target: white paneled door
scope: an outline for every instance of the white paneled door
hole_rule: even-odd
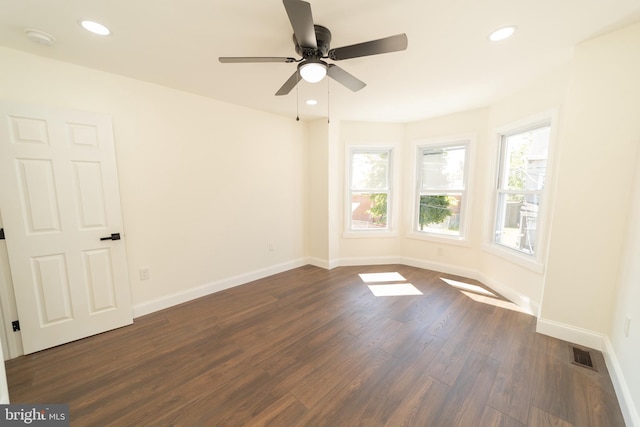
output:
[[[104,115],[0,102],[0,205],[25,355],[34,352],[132,323],[132,310],[124,241],[111,118]]]

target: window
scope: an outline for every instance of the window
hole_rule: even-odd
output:
[[[545,181],[547,173],[547,166],[551,128],[550,123],[523,130],[501,136],[499,168],[497,186],[497,202],[494,232],[494,242],[501,245],[528,255],[536,255],[536,249],[538,245],[538,216],[540,212]]]
[[[468,146],[467,140],[433,146],[419,146],[417,154],[417,178],[418,182],[414,226],[414,230],[420,233],[429,233],[446,237],[463,237],[463,220],[467,186],[466,181],[466,170]]]
[[[388,230],[389,218],[389,203],[391,199],[390,181],[391,149],[353,149],[350,153],[350,179],[349,183],[350,213],[349,230]]]

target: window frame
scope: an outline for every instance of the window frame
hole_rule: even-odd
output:
[[[345,196],[345,204],[344,209],[345,221],[343,237],[393,237],[397,236],[395,224],[394,195],[394,177],[395,147],[390,145],[348,145],[346,151]],[[351,206],[353,194],[360,192],[375,192],[377,193],[386,192],[387,196],[387,219],[385,228],[352,228],[352,213]],[[387,185],[385,190],[377,189],[353,188],[353,155],[360,153],[387,153]]]
[[[555,184],[555,157],[557,133],[557,109],[553,109],[495,129],[494,134],[494,163],[493,168],[494,174],[490,189],[491,203],[487,203],[486,218],[488,218],[483,247],[485,251],[537,273],[544,273],[544,260],[546,256],[548,245],[548,237],[549,217],[552,207],[552,191]],[[501,176],[504,172],[504,167],[507,137],[546,126],[550,126],[544,185],[542,190],[512,190],[500,188]],[[528,254],[519,250],[499,243],[495,241],[495,235],[498,224],[500,208],[499,204],[501,191],[505,194],[539,194],[540,200],[538,212],[536,218],[536,249],[533,254]]]
[[[413,239],[433,241],[463,246],[470,246],[469,233],[471,216],[470,211],[472,193],[470,177],[472,173],[473,153],[475,138],[471,135],[458,135],[434,139],[420,139],[413,142],[414,167],[412,174],[413,187],[411,192],[412,196],[407,208],[411,213],[407,218],[409,222],[407,237]],[[422,189],[422,155],[426,149],[452,148],[465,146],[465,155],[463,173],[463,188],[459,190],[433,190],[439,193],[457,193],[461,194],[459,235],[423,230],[419,230],[420,194]]]

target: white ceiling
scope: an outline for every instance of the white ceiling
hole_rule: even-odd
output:
[[[240,1],[234,0],[0,0],[0,45],[174,88],[224,101],[295,118],[297,107],[302,121],[327,116],[347,120],[406,122],[484,106],[518,89],[539,75],[567,64],[577,43],[594,36],[640,19],[640,0],[310,0],[314,22],[330,29],[334,48],[402,33],[407,33],[409,45],[406,51],[340,61],[336,64],[368,84],[356,94],[328,79],[314,85],[303,82],[287,96],[277,97],[273,95],[295,70],[296,63],[220,64],[218,56],[298,56],[294,50],[291,27],[281,0]],[[80,19],[90,19],[103,23],[113,31],[111,36],[102,38],[88,33],[79,26]],[[48,47],[27,40],[24,28],[35,28],[53,35],[57,42]],[[487,36],[493,30],[506,25],[517,25],[518,31],[512,39],[497,43],[488,41]],[[315,108],[303,105],[306,98],[317,98],[320,102]]]

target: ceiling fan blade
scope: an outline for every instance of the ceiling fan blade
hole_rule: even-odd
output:
[[[219,57],[219,62],[224,63],[264,63],[268,62],[283,63],[289,63],[297,61],[295,58],[285,57]]]
[[[278,96],[286,95],[297,85],[300,80],[300,78],[298,70],[296,70],[292,76],[288,79],[278,91],[275,95]]]
[[[327,73],[329,76],[349,89],[355,92],[365,87],[367,85],[355,77],[341,68],[333,64],[329,64],[327,68],[328,68]]]
[[[284,5],[293,29],[297,41],[300,47],[304,48],[317,49],[317,40],[316,40],[314,24],[312,16],[310,4],[307,2],[299,0],[283,0]]]
[[[405,50],[408,45],[408,40],[406,34],[399,34],[393,36],[352,45],[329,50],[328,56],[333,60],[342,60],[346,59],[373,55]]]

